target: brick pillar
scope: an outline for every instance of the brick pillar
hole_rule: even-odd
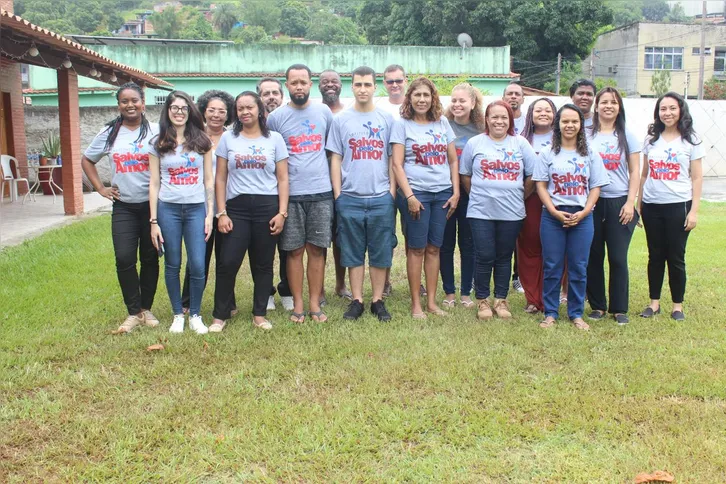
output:
[[[64,209],[66,215],[79,215],[83,213],[83,202],[81,152],[79,100],[78,87],[78,77],[74,70],[60,69],[57,73],[59,116],[61,147]]]
[[[8,131],[8,140],[9,154],[13,156],[18,160],[20,175],[26,178],[28,177],[26,140],[24,116],[24,110],[20,64],[3,57],[0,61],[0,90],[9,94],[9,105],[4,105],[4,109],[10,111]],[[18,190],[20,196],[26,192],[26,185],[19,185]],[[5,132],[0,134],[4,136]]]

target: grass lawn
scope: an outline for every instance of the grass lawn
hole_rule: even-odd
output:
[[[162,275],[154,309],[163,326],[116,337],[110,334],[126,316],[113,262],[109,215],[56,230],[0,254],[0,482],[106,481],[312,482],[629,482],[641,471],[668,470],[679,482],[726,483],[726,319],[719,305],[725,297],[726,204],[705,204],[688,247],[687,322],[678,324],[669,319],[670,304],[663,305],[665,315],[649,321],[635,317],[647,302],[645,239],[639,228],[630,249],[632,324],[619,328],[611,321],[595,323],[587,334],[562,321],[554,330],[540,330],[537,319],[522,313],[523,296],[510,296],[516,318],[511,322],[477,322],[474,310],[454,309],[450,317],[415,321],[409,316],[403,254],[398,250],[394,272],[394,294],[388,303],[395,320],[381,325],[369,315],[357,323],[342,322],[344,302],[330,296],[329,323],[292,325],[280,310],[270,315],[275,329],[266,333],[251,327],[251,284],[246,263],[239,277],[237,300],[241,313],[221,335],[169,335],[170,309]],[[212,286],[205,293],[203,317],[211,323]],[[149,354],[146,347],[162,341],[166,350]],[[328,290],[332,292],[332,266],[328,269]]]

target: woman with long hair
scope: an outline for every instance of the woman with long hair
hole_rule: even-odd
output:
[[[181,91],[173,91],[168,95],[161,114],[159,133],[150,152],[150,162],[151,178],[149,186],[151,237],[155,247],[161,252],[165,252],[165,280],[174,316],[170,329],[172,333],[183,333],[185,322],[181,298],[180,273],[183,240],[187,253],[187,263],[190,267],[190,293],[189,328],[199,334],[206,334],[208,330],[200,315],[205,275],[204,265],[206,240],[211,236],[214,211],[214,186],[212,162],[211,141],[206,133],[202,116],[189,95]]]
[[[208,90],[198,97],[197,106],[205,122],[205,131],[212,142],[212,152],[217,147],[226,127],[234,122],[234,98],[226,92],[218,90]],[[207,281],[213,251],[216,259],[219,258],[220,245],[215,243],[217,231],[217,219],[213,218],[212,232],[206,244],[205,255],[205,288]],[[190,283],[190,268],[187,264],[182,292],[182,306],[185,313],[189,311],[190,295],[189,291]],[[216,164],[213,156],[213,174],[216,173]],[[215,207],[214,213],[218,212]]]
[[[474,273],[474,257],[471,230],[467,218],[468,194],[460,186],[460,199],[456,210],[447,222],[444,234],[444,239],[440,251],[440,269],[445,297],[443,304],[444,308],[452,308],[456,302],[456,289],[454,277],[454,253],[457,242],[457,227],[458,229],[458,243],[461,264],[460,303],[465,307],[470,307],[474,304],[470,297]],[[483,107],[483,97],[480,91],[468,83],[460,83],[453,88],[450,103],[445,112],[456,137],[455,142],[457,157],[461,157],[464,147],[469,139],[484,132],[485,127]]]
[[[426,311],[439,316],[447,314],[437,306],[436,293],[440,262],[439,254],[447,221],[456,210],[459,199],[459,178],[455,142],[456,136],[443,112],[436,86],[428,78],[418,77],[408,88],[401,109],[401,119],[394,123],[390,139],[395,177],[399,188],[398,202],[405,220],[404,230],[408,244],[407,259],[407,271],[412,303],[412,316],[417,319],[426,319]],[[426,275],[427,308],[425,313],[422,309],[420,287],[422,264]]]
[[[623,325],[628,323],[629,274],[628,267],[628,250],[639,216],[635,210],[635,200],[640,186],[640,174],[639,170],[641,145],[636,138],[626,127],[626,117],[621,95],[616,88],[604,87],[596,96],[592,128],[588,128],[588,143],[593,153],[600,161],[608,173],[610,183],[601,188],[600,197],[593,211],[594,232],[587,272],[587,295],[591,308],[590,319],[597,320],[604,318],[607,313],[611,313],[618,324]],[[609,269],[609,303],[606,295],[604,263],[606,246]]]
[[[475,251],[476,277],[476,294],[478,305],[477,317],[483,320],[490,319],[494,313],[505,320],[512,317],[507,301],[513,254],[525,214],[525,198],[535,189],[531,178],[536,161],[536,154],[525,138],[514,134],[514,114],[509,104],[501,100],[497,100],[487,106],[485,113],[486,126],[485,132],[469,140],[462,155],[460,172],[465,189],[469,194],[468,219],[471,229]],[[494,277],[494,304],[489,301],[492,272]]]
[[[527,305],[524,310],[526,313],[533,314],[544,311],[544,303],[542,299],[543,285],[543,269],[542,248],[540,236],[540,226],[542,215],[542,203],[535,189],[525,200],[526,215],[517,242],[517,254],[519,278],[523,288]],[[525,119],[522,135],[530,144],[537,155],[545,149],[552,146],[553,123],[556,110],[554,103],[549,98],[540,98],[529,106]]]
[[[121,86],[116,93],[119,115],[99,132],[86,150],[82,159],[83,170],[99,194],[113,201],[112,224],[112,234],[117,274],[128,315],[118,329],[119,332],[128,332],[140,325],[155,327],[160,321],[150,312],[156,292],[159,272],[158,255],[151,241],[149,219],[149,151],[152,139],[158,132],[158,124],[149,122],[145,115],[144,91],[136,83],[130,82]],[[104,187],[95,165],[105,156],[109,157],[112,175],[111,187]],[[140,272],[137,272],[137,255],[140,262]]]
[[[605,169],[589,150],[586,140],[583,115],[579,108],[571,104],[566,104],[555,115],[552,147],[542,151],[534,172],[538,194],[544,206],[541,223],[541,235],[544,270],[543,294],[545,319],[539,325],[544,328],[552,327],[557,321],[559,309],[559,292],[565,260],[568,278],[567,310],[569,318],[576,328],[587,331],[590,327],[583,320],[587,265],[593,234],[592,210],[599,196],[601,187],[610,183]]]
[[[244,91],[234,100],[235,118],[233,129],[224,133],[216,150],[217,161],[216,182],[217,216],[221,253],[217,260],[213,320],[210,332],[221,332],[235,307],[234,302],[235,279],[247,252],[254,286],[254,296],[252,308],[253,324],[257,327],[268,331],[273,326],[266,318],[267,305],[273,280],[274,257],[279,236],[283,229],[287,215],[289,191],[288,174],[288,153],[284,139],[279,133],[270,131],[267,126],[264,103],[254,91]]]
[[[671,318],[677,321],[685,320],[683,305],[686,283],[685,251],[689,234],[697,225],[698,211],[702,190],[702,160],[705,155],[705,147],[693,129],[693,121],[686,102],[678,93],[670,92],[659,98],[655,106],[653,123],[649,127],[643,150],[645,161],[643,165],[639,203],[646,235],[649,256],[648,265],[648,280],[651,303],[641,313],[641,317],[653,317],[661,312],[660,299],[666,261],[668,265],[669,283],[673,305]]]

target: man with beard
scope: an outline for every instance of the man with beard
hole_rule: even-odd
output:
[[[278,244],[279,268],[280,283],[271,289],[271,294],[268,301],[267,310],[276,310],[274,296],[275,292],[279,293],[282,304],[284,309],[290,311],[293,309],[293,298],[289,286],[286,267],[287,263],[287,254],[282,249],[280,244]],[[279,80],[270,77],[266,77],[259,80],[256,87],[257,93],[263,101],[267,115],[276,109],[282,104],[283,96],[282,85]]]
[[[403,67],[399,65],[393,64],[386,67],[383,74],[384,86],[388,94],[387,98],[380,98],[376,104],[376,108],[380,108],[389,113],[396,119],[400,119],[400,108],[404,100],[407,87],[407,79]]]
[[[524,97],[522,88],[517,82],[511,82],[505,89],[502,99],[509,104],[512,109],[514,116],[513,125],[514,123],[515,134],[521,134],[523,130],[526,118],[522,113],[522,108]]]
[[[575,81],[570,88],[569,93],[573,103],[582,111],[585,120],[584,127],[591,127],[593,123],[593,114],[591,110],[597,93],[597,88],[593,81],[586,79],[580,79]]]
[[[283,214],[287,218],[281,239],[281,248],[287,252],[287,272],[294,305],[291,321],[302,324],[305,318],[303,298],[303,254],[307,254],[307,274],[309,294],[309,314],[315,322],[327,322],[327,317],[320,308],[320,293],[323,285],[325,268],[324,249],[330,246],[332,234],[333,198],[329,167],[325,149],[326,140],[333,118],[332,112],[326,105],[319,103],[310,103],[309,97],[312,84],[310,68],[302,64],[295,64],[286,69],[286,85],[291,101],[269,114],[267,123],[270,130],[279,132],[285,141],[289,152],[288,160],[290,191],[288,213]]]
[[[279,80],[270,77],[266,77],[259,80],[256,87],[257,93],[261,98],[265,106],[267,115],[282,105],[283,97],[282,85]]]

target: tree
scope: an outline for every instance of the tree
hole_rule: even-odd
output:
[[[669,12],[665,19],[667,22],[676,23],[687,23],[691,20],[686,16],[685,11],[681,3],[677,3],[671,7]]]
[[[281,11],[280,32],[293,37],[305,37],[310,21],[310,16],[307,5],[298,0],[287,0],[282,4]]]
[[[651,83],[651,89],[655,96],[659,97],[665,94],[670,91],[671,77],[670,71],[666,70],[660,70],[655,72],[652,76]]]
[[[553,72],[551,80],[543,84],[543,88],[548,91],[553,92],[559,95],[569,95],[569,88],[575,81],[583,77],[582,69],[582,65],[580,61],[571,62],[567,61],[563,61],[560,76],[560,88],[559,92],[556,92],[556,82],[555,78],[556,74]],[[527,82],[526,78],[522,81]]]
[[[644,19],[648,21],[655,22],[663,21],[666,16],[670,13],[670,8],[665,0],[643,0],[642,14]]]
[[[269,2],[266,0],[245,0],[243,10],[243,20],[248,24],[262,26],[267,34],[274,34],[279,31],[281,16],[281,12],[274,2]]]
[[[351,20],[347,18],[342,18],[328,12],[323,11],[316,15],[316,21],[312,23],[307,35],[308,39],[321,41],[327,44],[336,44],[355,45],[366,44],[366,39],[361,34],[356,24]]]
[[[227,3],[219,4],[214,11],[213,18],[213,24],[220,32],[223,38],[228,39],[231,31],[238,21],[238,11],[234,4]]]
[[[263,27],[259,26],[248,26],[244,27],[235,27],[231,32],[229,37],[237,43],[249,45],[252,44],[265,44],[270,42],[270,38],[265,31]]]
[[[726,81],[719,80],[713,77],[704,83],[704,99],[711,100],[726,100]]]
[[[156,12],[149,17],[149,21],[154,26],[154,31],[161,38],[173,39],[178,37],[184,26],[182,16],[172,7],[168,7],[161,12]]]
[[[613,14],[613,24],[617,27],[640,21],[643,19],[643,0],[637,0],[624,1],[620,0],[606,0],[605,5],[610,8]]]
[[[203,15],[200,14],[188,19],[185,23],[184,29],[179,33],[179,38],[191,40],[211,40],[217,38],[210,24]]]

